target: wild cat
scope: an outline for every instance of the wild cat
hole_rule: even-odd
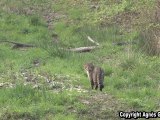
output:
[[[93,90],[94,86],[96,90],[99,88],[101,92],[104,87],[103,80],[104,82],[104,73],[103,69],[97,66],[95,66],[91,63],[86,63],[85,65],[84,63],[84,68],[86,72],[91,83],[91,87]]]

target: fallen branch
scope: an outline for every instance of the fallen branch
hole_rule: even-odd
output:
[[[88,40],[97,45],[97,46],[101,45],[99,43],[94,41],[90,36],[87,36]]]
[[[64,50],[75,52],[89,52],[94,49],[98,47],[96,46],[91,46],[87,47],[82,47],[76,48],[66,49]]]
[[[4,40],[5,41],[0,41],[0,43],[6,42],[9,43],[14,44],[13,48],[12,46],[13,49],[17,48],[30,47],[37,47],[35,45],[27,44],[15,42]]]
[[[122,42],[114,42],[111,44],[119,46],[134,44],[138,44],[137,43],[136,41],[127,41],[129,42],[125,41],[120,41]]]
[[[97,45],[95,46],[90,46],[84,47],[74,48],[66,49],[64,50],[75,52],[89,52],[94,49],[97,48],[100,44],[99,43],[94,41],[90,36],[87,36],[88,40],[93,43]]]
[[[89,52],[94,49],[98,47],[99,45],[100,44],[96,42],[89,36],[87,36],[88,40],[97,45],[95,46],[89,46],[85,47],[73,48],[67,49],[63,48],[59,48],[62,50],[76,52]],[[14,46],[12,48],[16,49],[15,48],[31,47],[37,47],[34,45],[21,43],[15,42],[4,40],[5,41],[0,41],[0,43],[5,42],[14,44]]]

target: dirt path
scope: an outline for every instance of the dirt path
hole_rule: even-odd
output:
[[[122,111],[125,110],[124,104],[120,102],[115,98],[110,95],[105,93],[101,93],[96,91],[96,92],[92,93],[94,92],[89,93],[89,95],[84,97],[80,97],[80,101],[85,104],[88,108],[88,111],[83,114],[80,114],[80,118],[85,119],[86,116],[88,118],[86,119],[99,120],[118,120],[120,119],[118,115],[118,111]]]

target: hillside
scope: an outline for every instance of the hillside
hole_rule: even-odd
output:
[[[160,1],[158,0],[95,0],[18,0],[14,1],[2,0],[0,2],[0,92],[0,119],[5,120],[22,120],[26,119],[33,120],[82,120],[104,120],[108,119],[113,120],[120,119],[118,115],[118,111],[145,111],[147,112],[160,110],[160,95],[159,91],[160,87],[160,60],[159,56],[160,50],[160,23]],[[83,67],[86,62],[91,62],[103,68],[105,72],[104,88],[102,92],[94,90],[91,90],[89,81]],[[74,52],[69,50],[81,47],[88,47],[95,46],[97,47],[89,52]],[[88,36],[100,45],[98,47],[86,37]]]

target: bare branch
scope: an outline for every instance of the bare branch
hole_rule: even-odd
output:
[[[97,45],[97,46],[101,45],[99,43],[94,41],[90,36],[87,36],[88,40]]]
[[[94,49],[98,47],[96,46],[91,46],[87,47],[82,47],[76,48],[66,49],[67,51],[78,52],[89,52]]]
[[[0,41],[0,43],[5,42],[9,43],[14,44],[13,48],[17,48],[30,47],[36,47],[36,46],[29,44],[20,43],[11,41],[3,40],[5,41]]]

